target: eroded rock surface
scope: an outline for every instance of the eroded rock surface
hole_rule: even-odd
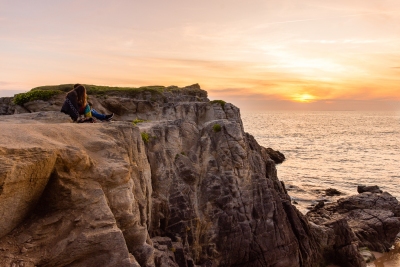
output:
[[[322,226],[326,226],[338,221],[344,221],[348,224],[341,226],[343,232],[345,228],[353,237],[353,242],[360,247],[366,247],[372,250],[380,252],[388,251],[393,244],[400,229],[400,205],[396,198],[386,192],[380,193],[365,192],[360,194],[340,199],[335,203],[325,204],[323,207],[315,208],[307,214],[307,218],[318,225]],[[339,236],[343,234],[332,233],[331,237]]]
[[[213,103],[208,101],[206,92],[195,85],[178,90],[172,90],[160,95],[149,92],[142,92],[133,98],[127,95],[88,96],[96,109],[103,113],[114,112],[118,120],[110,123],[73,124],[69,117],[59,112],[63,97],[59,95],[47,101],[34,101],[26,103],[24,107],[1,105],[10,114],[25,113],[0,117],[0,203],[0,266],[169,266],[190,267],[194,266],[309,267],[319,266],[325,261],[324,257],[338,258],[352,266],[365,266],[358,251],[357,232],[350,230],[353,222],[338,216],[335,220],[309,222],[292,204],[284,186],[278,179],[271,150],[260,146],[250,134],[245,133],[238,108],[230,104]],[[135,119],[147,120],[134,126],[131,121]],[[347,208],[357,202],[344,202],[340,205]]]
[[[123,123],[103,124],[41,123],[37,121],[33,123],[24,116],[15,116],[16,124],[10,121],[11,117],[4,117],[9,121],[1,122],[0,156],[2,164],[0,170],[1,191],[0,198],[1,225],[0,256],[0,266],[12,266],[24,263],[20,266],[139,266],[135,259],[140,260],[141,266],[153,266],[152,249],[147,230],[150,218],[151,192],[150,170],[139,130]],[[53,120],[65,121],[65,116],[58,112],[53,115]]]
[[[366,192],[377,193],[382,193],[382,189],[381,191],[378,186],[374,185],[376,186],[368,186],[360,185],[358,186],[357,187],[357,192],[360,193]]]
[[[147,149],[148,156],[152,171],[154,219],[150,230],[152,235],[157,234],[166,235],[178,240],[183,240],[195,262],[199,264],[216,263],[221,266],[301,266],[303,260],[310,260],[318,250],[310,250],[315,244],[312,235],[307,235],[307,225],[297,225],[300,216],[290,204],[290,200],[277,177],[274,163],[266,153],[261,153],[262,148],[258,146],[251,148],[239,122],[224,119],[207,122],[201,130],[192,122],[178,120],[173,123],[159,124],[146,130],[151,136]],[[303,256],[298,238],[303,234],[301,243],[305,244],[309,258]],[[212,129],[215,124],[221,125],[223,130],[216,132]],[[295,225],[300,229],[292,229]]]

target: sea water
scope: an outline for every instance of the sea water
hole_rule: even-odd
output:
[[[278,178],[284,182],[290,196],[299,210],[304,213],[319,200],[334,201],[341,197],[357,193],[357,185],[377,185],[384,191],[388,192],[400,200],[400,192],[399,188],[400,178],[400,112],[370,112],[348,111],[272,111],[274,112],[252,113],[241,112],[245,131],[253,135],[260,145],[278,150],[284,154],[286,159],[283,163],[277,166]],[[369,266],[400,267],[400,260],[399,253],[395,253],[393,257],[385,262]],[[343,195],[335,197],[326,197],[324,189],[333,188],[339,190]]]

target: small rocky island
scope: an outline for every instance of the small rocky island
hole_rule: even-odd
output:
[[[284,185],[278,179],[275,164],[285,157],[270,148],[261,147],[253,137],[244,131],[239,109],[233,105],[222,101],[209,101],[207,93],[196,84],[185,88],[156,86],[136,88],[99,87],[87,85],[89,100],[99,112],[115,112],[115,121],[104,123],[73,123],[69,117],[59,111],[70,85],[41,87],[11,98],[0,98],[0,174],[0,266],[21,267],[79,267],[87,266],[150,267],[239,266],[246,267],[320,267],[332,262],[344,266],[367,266],[361,254],[364,248],[384,252],[392,246],[400,229],[400,206],[397,200],[386,192],[366,190],[356,195],[340,199],[337,203],[318,205],[306,215],[301,214],[292,203]]]

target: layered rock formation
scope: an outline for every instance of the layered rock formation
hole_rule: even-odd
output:
[[[320,266],[325,261],[324,255],[337,255],[354,266],[363,266],[351,228],[340,227],[348,222],[342,218],[320,225],[310,223],[290,202],[290,198],[278,178],[271,150],[261,147],[252,136],[244,132],[238,108],[228,103],[210,102],[205,91],[195,86],[159,92],[145,91],[132,95],[122,93],[88,97],[99,112],[115,112],[117,120],[111,123],[73,124],[67,116],[59,112],[64,95],[55,96],[47,101],[30,101],[20,108],[5,100],[0,105],[3,114],[25,113],[0,117],[0,158],[0,213],[0,266],[220,266],[269,266],[273,267]],[[130,122],[137,119],[146,121],[135,125]],[[350,232],[340,233],[346,228]]]

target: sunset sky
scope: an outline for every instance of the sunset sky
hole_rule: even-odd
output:
[[[0,0],[0,96],[11,96],[15,93],[26,91],[36,86],[69,83],[80,83],[115,86],[173,85],[182,86],[199,83],[202,88],[208,91],[210,99],[222,99],[233,103],[244,110],[299,109],[334,110],[369,109],[400,109],[400,1],[396,0],[216,0],[189,1],[177,0],[117,0],[113,1],[95,0],[17,0]]]

